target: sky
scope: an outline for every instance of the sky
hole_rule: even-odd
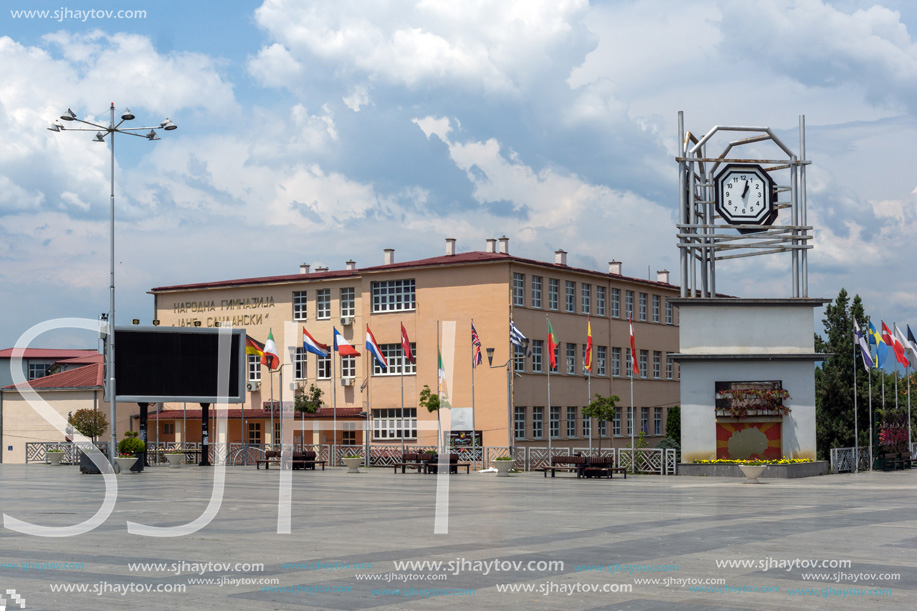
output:
[[[133,111],[135,126],[157,125],[168,116],[179,128],[154,141],[118,136],[115,153],[117,323],[152,320],[152,287],[299,272],[301,262],[341,270],[350,258],[360,267],[382,265],[384,248],[394,248],[397,262],[442,255],[447,237],[456,238],[458,252],[484,250],[486,238],[509,237],[510,254],[547,261],[564,248],[570,265],[607,272],[609,260],[622,261],[624,274],[644,278],[666,268],[678,284],[677,114],[683,110],[686,129],[701,135],[716,125],[770,126],[794,151],[799,149],[799,116],[805,115],[809,221],[816,229],[809,261],[809,296],[834,298],[842,287],[860,296],[873,319],[917,323],[917,284],[906,254],[917,227],[917,4],[903,0],[613,1],[561,0],[373,0],[228,2],[7,0],[0,16],[0,347],[11,347],[31,326],[62,317],[96,318],[108,310],[110,150],[87,133],[46,130],[68,107],[85,120],[107,123],[109,105]],[[723,262],[717,268],[717,290],[741,297],[791,296],[788,254]],[[95,346],[93,334],[74,331],[42,334],[33,345],[50,347]]]

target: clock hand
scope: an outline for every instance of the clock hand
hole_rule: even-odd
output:
[[[749,190],[749,184],[747,180],[745,182],[745,186],[741,196],[744,200]]]

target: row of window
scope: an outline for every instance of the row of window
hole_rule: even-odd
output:
[[[416,309],[416,302],[415,283],[413,279],[371,282],[372,313],[412,310]],[[315,319],[320,320],[331,319],[331,288],[315,289],[314,299]],[[293,321],[304,321],[308,319],[309,303],[309,290],[293,291],[292,299]],[[339,288],[340,317],[354,317],[356,312],[355,291],[353,287]]]
[[[549,420],[550,435],[552,439],[561,438],[561,430],[565,424],[566,438],[590,437],[591,419],[581,417],[581,407],[567,407],[551,406]],[[529,407],[517,406],[514,409],[514,436],[516,440],[535,439],[544,439],[544,406],[531,407],[531,417],[529,421]],[[663,434],[663,407],[652,408],[653,423],[650,429],[650,407],[643,407],[639,409],[640,423],[640,431],[650,435],[658,436]],[[612,425],[612,435],[617,436],[622,435],[622,418],[626,423],[628,436],[633,433],[633,423],[628,416],[629,409],[623,407],[616,410]],[[601,421],[598,427],[598,436],[607,437],[606,422]],[[561,417],[565,413],[565,423],[561,422]]]
[[[532,340],[531,345],[532,373],[544,373],[548,369],[553,373],[560,373],[562,366],[567,375],[586,375],[585,363],[587,344],[581,344],[579,371],[577,365],[577,343],[568,343],[555,346],[555,367],[550,368],[550,359],[545,356],[545,340]],[[662,379],[663,359],[665,366],[665,379],[676,379],[676,365],[672,356],[659,351],[652,351],[652,379]],[[617,377],[629,377],[631,357],[631,348],[627,347],[623,349],[624,360],[622,362],[622,347],[611,347],[611,375]],[[592,376],[608,376],[608,347],[597,345],[595,349],[595,359]],[[638,366],[641,378],[650,378],[649,364],[650,350],[638,350]],[[526,356],[520,347],[516,347],[514,365],[516,372],[524,373]],[[561,346],[565,349],[565,360],[561,359]]]
[[[579,313],[589,315],[608,316],[607,290],[605,286],[579,283]],[[663,296],[641,292],[637,294],[638,304],[638,313],[637,320],[661,323]],[[530,282],[531,289],[529,307],[537,309],[543,309],[544,277],[531,275]],[[560,311],[560,280],[553,278],[547,278],[547,310]],[[514,273],[512,291],[514,306],[525,307],[526,275],[521,273]],[[564,312],[577,313],[577,282],[566,280],[564,284]],[[621,318],[621,291],[617,288],[610,288],[610,315],[614,318]],[[634,319],[635,291],[625,290],[624,319]],[[673,305],[666,300],[664,307],[665,324],[674,325]]]
[[[372,376],[412,375],[416,373],[416,364],[405,359],[401,343],[394,344],[381,344],[380,348],[388,366],[384,371],[376,360],[372,358],[373,370]],[[309,355],[302,347],[297,347],[293,361],[294,371],[294,380],[307,380],[307,370]],[[316,361],[315,378],[320,380],[332,378],[332,355],[321,357],[313,354],[312,358]],[[356,377],[356,356],[340,356],[340,364],[339,377]],[[261,361],[259,355],[248,355],[248,381],[257,382],[261,380]],[[412,353],[416,353],[416,343],[411,342]]]

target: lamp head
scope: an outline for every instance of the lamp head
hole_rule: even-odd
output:
[[[47,129],[51,131],[58,132],[62,131],[64,129],[63,125],[59,120],[55,120]]]
[[[74,114],[72,110],[68,108],[68,109],[64,114],[60,116],[60,119],[68,121],[72,121],[76,119],[78,117]]]
[[[104,134],[100,131],[98,131],[93,141],[94,142],[104,142]]]
[[[170,118],[166,118],[160,125],[160,127],[167,131],[171,131],[177,129],[177,126],[172,122]]]
[[[486,350],[488,361],[489,366],[492,366],[494,352],[495,348],[486,348]]]
[[[135,115],[131,112],[129,108],[124,110],[126,111],[122,114],[121,119],[124,121],[130,121],[134,119]]]
[[[149,133],[145,136],[150,140],[153,141],[158,140],[160,139],[153,129],[151,129]]]

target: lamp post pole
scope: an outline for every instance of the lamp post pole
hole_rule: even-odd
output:
[[[104,143],[106,136],[111,136],[109,141],[111,154],[110,161],[110,285],[109,289],[110,297],[105,361],[106,365],[107,389],[110,408],[110,436],[109,461],[114,465],[116,442],[116,425],[115,348],[115,200],[114,183],[115,161],[114,134],[119,133],[147,139],[151,141],[160,140],[155,130],[162,129],[168,131],[178,129],[168,117],[157,126],[137,127],[120,127],[126,122],[136,118],[129,109],[125,109],[120,122],[115,123],[115,108],[112,102],[110,108],[110,121],[107,126],[80,119],[70,108],[47,128],[51,131],[57,132],[66,131],[97,131],[93,141]],[[91,127],[66,127],[60,120],[80,123]],[[149,130],[147,134],[133,133]]]
[[[512,364],[515,358],[511,355],[505,364],[496,366],[493,365],[494,348],[486,348],[489,367],[494,369],[505,368],[507,373],[507,400],[508,422],[508,435],[509,457],[514,459],[514,435],[513,420],[512,389],[513,369]],[[528,337],[523,340],[523,355],[528,344]]]

